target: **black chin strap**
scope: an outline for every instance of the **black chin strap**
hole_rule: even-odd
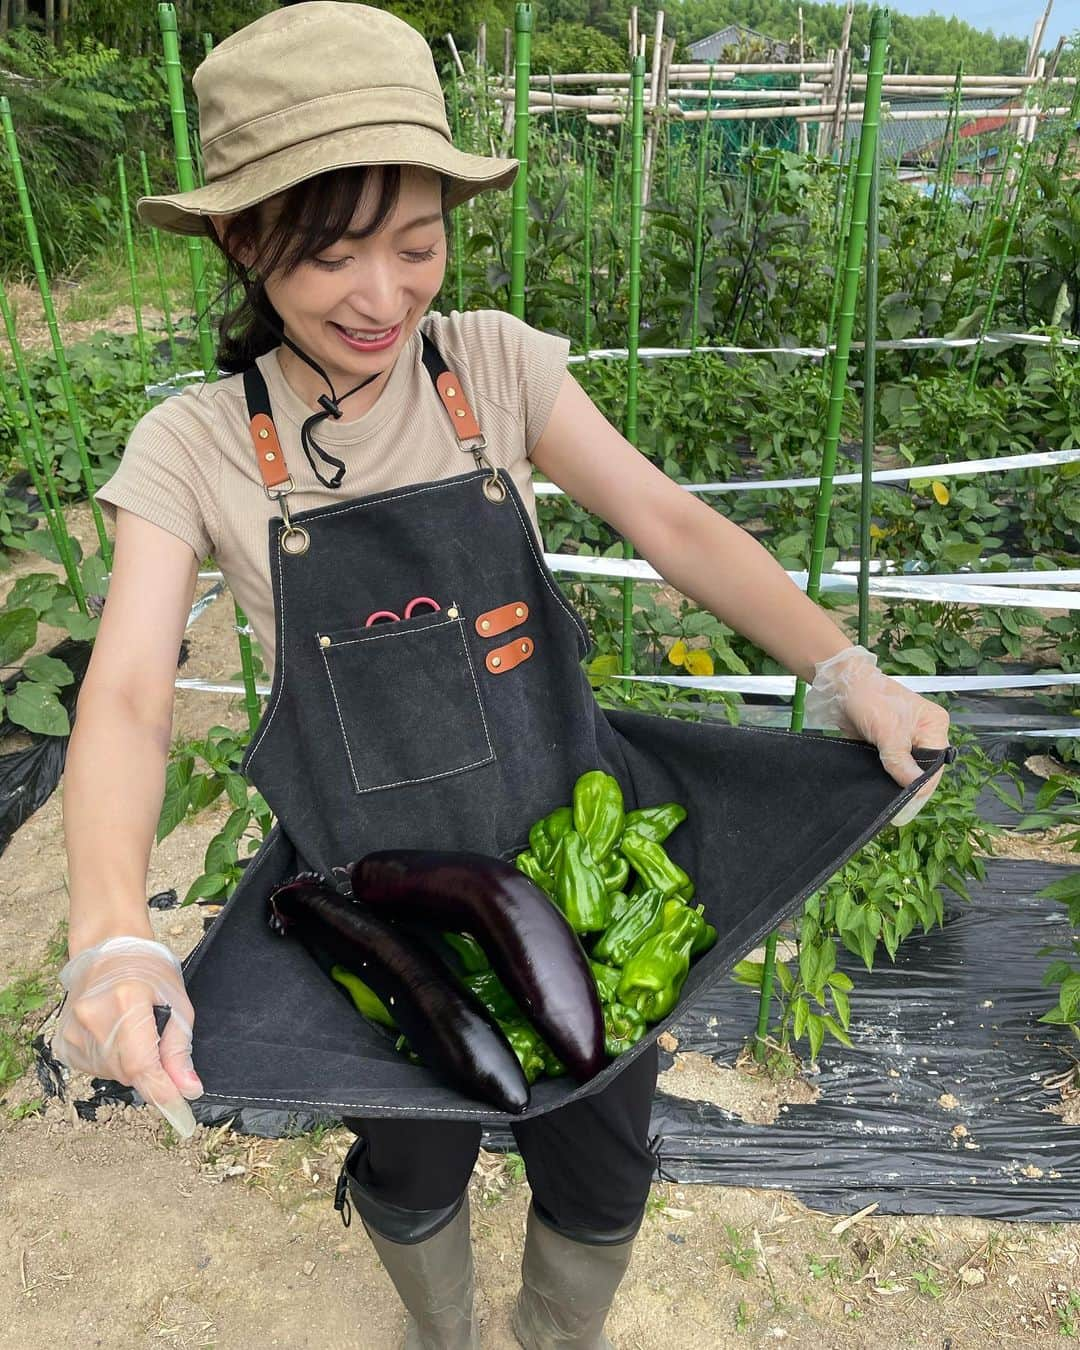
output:
[[[318,481],[327,487],[336,489],[340,486],[345,473],[345,465],[343,461],[328,453],[315,441],[312,434],[315,427],[327,418],[340,419],[342,415],[340,403],[376,379],[382,372],[371,374],[339,398],[329,377],[320,365],[281,332],[281,342],[320,375],[330,388],[330,395],[322,394],[318,400],[323,410],[308,417],[301,426],[301,444],[307,459]],[[325,464],[335,466],[335,472],[330,479],[324,477],[315,461],[316,454]]]

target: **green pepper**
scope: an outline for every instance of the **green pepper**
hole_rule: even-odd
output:
[[[608,1003],[615,999],[618,986],[621,979],[621,971],[597,961],[590,961],[592,972],[597,985],[601,1003]]]
[[[688,901],[694,893],[694,885],[687,873],[669,857],[661,845],[646,838],[635,830],[625,831],[619,846],[646,887],[658,889],[667,897],[676,895]]]
[[[659,1021],[674,1007],[689,969],[691,949],[704,924],[702,914],[684,905],[679,909],[673,906],[668,912],[669,925],[648,939],[637,949],[624,968],[618,991],[618,1002],[639,1011],[648,1024]],[[678,902],[669,902],[670,907]]]
[[[531,1025],[523,1021],[500,1023],[503,1032],[518,1058],[527,1081],[531,1085],[545,1070],[546,1062],[543,1043],[539,1035]]]
[[[609,1056],[616,1057],[623,1053],[643,1037],[646,1030],[645,1018],[636,1009],[614,1002],[604,1006],[605,1050]]]
[[[639,809],[630,812],[625,816],[624,830],[633,830],[651,841],[662,844],[675,828],[687,818],[686,809],[677,803],[672,802],[652,807]]]
[[[529,833],[530,850],[542,868],[549,873],[553,871],[559,846],[563,837],[573,826],[573,814],[570,806],[560,806],[532,826]]]
[[[339,964],[333,964],[330,969],[330,976],[347,990],[357,1010],[366,1017],[385,1026],[396,1029],[397,1025],[389,1011],[372,989],[345,967]]]
[[[492,969],[464,976],[463,982],[493,1014],[497,1020],[515,1021],[521,1017],[521,1011],[511,995]]]
[[[620,918],[609,924],[593,948],[593,954],[596,959],[622,967],[633,953],[645,940],[661,930],[664,926],[665,896],[658,890],[646,890],[640,897],[632,901]]]
[[[405,1055],[413,1064],[422,1064],[421,1057],[412,1050],[407,1039],[404,1035],[400,1035],[395,1042],[395,1050]]]
[[[563,837],[556,870],[554,900],[578,934],[603,930],[607,926],[611,907],[610,897],[604,887],[602,879],[592,862],[586,842],[577,831],[571,830]]]
[[[554,879],[548,872],[543,869],[533,851],[529,850],[517,856],[514,865],[520,871],[550,896],[554,889]]]
[[[696,932],[690,954],[692,958],[710,949],[718,937],[717,929],[704,919],[704,905],[699,905],[691,910],[701,918],[701,923]],[[665,902],[663,928],[669,928],[676,921],[681,911],[687,907],[683,901],[674,898]]]
[[[610,894],[610,898],[611,906],[609,916],[609,925],[619,918],[626,910],[629,906],[630,902],[630,897],[622,891],[617,891]]]
[[[540,1048],[544,1062],[544,1072],[546,1076],[553,1077],[564,1076],[567,1072],[566,1067],[545,1042],[541,1039]]]
[[[596,770],[580,775],[573,790],[573,828],[584,838],[594,863],[601,865],[617,843],[623,830],[624,808],[622,791],[617,779],[602,771]]]
[[[606,888],[610,893],[622,892],[629,878],[630,865],[628,860],[621,852],[615,851],[606,858],[600,867],[600,871]]]
[[[490,963],[484,950],[476,940],[467,934],[444,932],[441,937],[453,950],[459,959],[463,973],[470,974],[490,969]]]

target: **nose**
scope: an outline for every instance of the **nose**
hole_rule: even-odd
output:
[[[394,267],[380,259],[372,259],[367,267],[357,270],[360,274],[346,299],[357,318],[357,327],[364,326],[375,329],[395,324],[402,316],[401,288]]]

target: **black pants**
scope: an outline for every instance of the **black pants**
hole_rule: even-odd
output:
[[[658,1069],[658,1055],[655,1042],[601,1091],[535,1118],[511,1125],[539,1216],[569,1237],[595,1241],[633,1235],[643,1213],[657,1159],[649,1144],[649,1122]],[[343,1117],[343,1124],[367,1142],[355,1172],[356,1180],[380,1201],[409,1210],[435,1210],[455,1203],[466,1189],[478,1154],[483,1129],[478,1122]]]

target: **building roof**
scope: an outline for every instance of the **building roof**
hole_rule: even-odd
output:
[[[733,46],[737,47],[754,40],[764,43],[771,55],[780,60],[786,60],[789,54],[790,44],[737,23],[733,23],[702,39],[688,44],[688,49],[694,62],[706,62],[719,60],[724,49]]]
[[[927,112],[926,118],[890,120],[887,113],[883,113],[879,134],[880,157],[884,163],[900,160],[937,160],[937,148],[944,139],[948,127],[949,109],[948,100],[892,99],[891,106],[896,109]],[[964,112],[977,111],[989,114],[1011,102],[1007,99],[977,100],[964,99],[963,106]],[[854,120],[845,127],[845,138],[849,141],[858,140],[860,123]]]

